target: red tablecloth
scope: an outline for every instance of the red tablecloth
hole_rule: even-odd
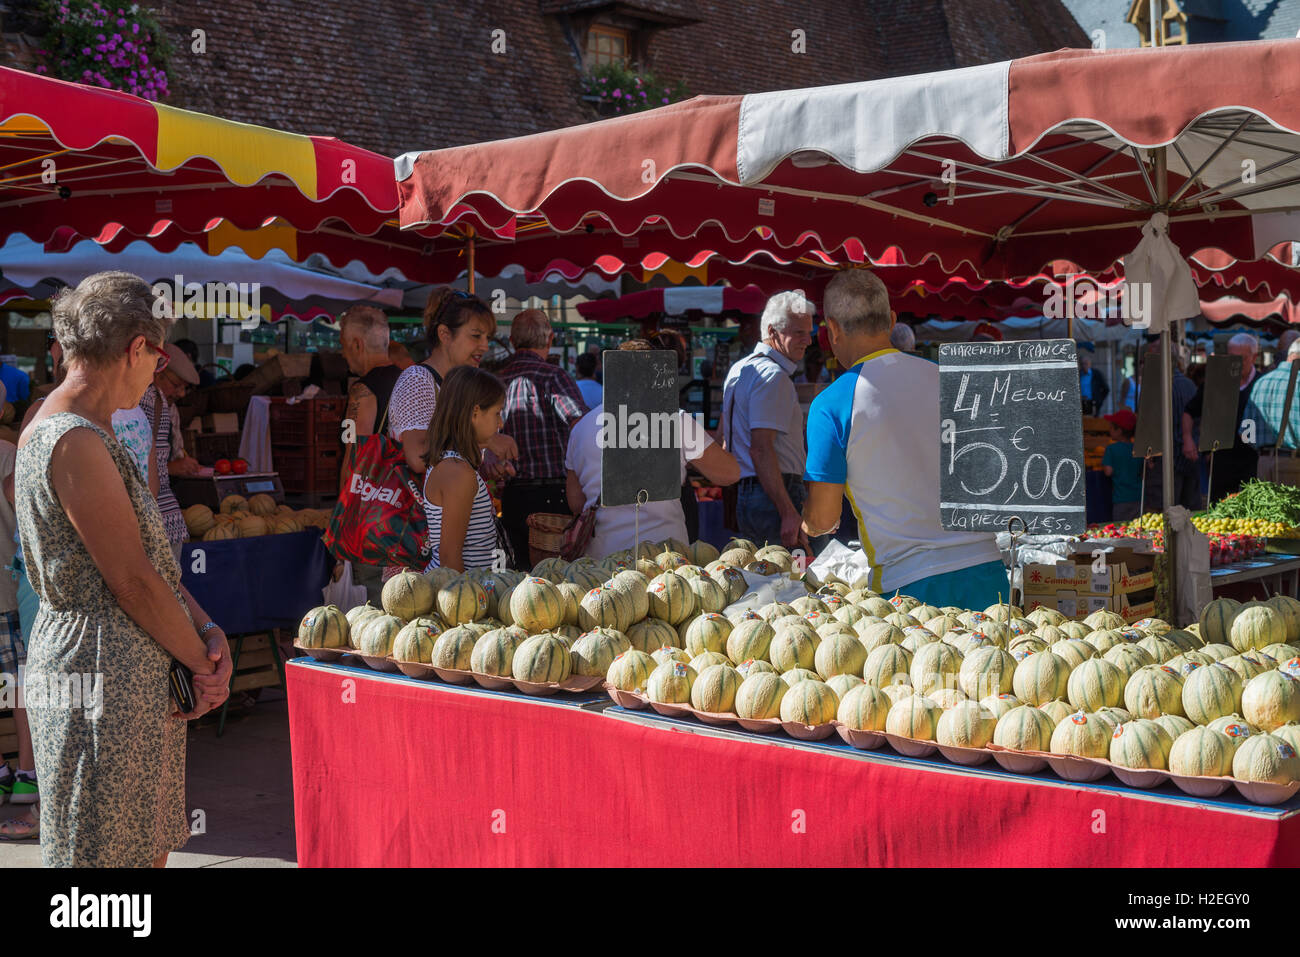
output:
[[[693,733],[670,723],[629,720],[550,701],[490,695],[343,668],[293,661],[288,676],[298,857],[301,866],[715,866],[724,865],[785,866],[1247,866],[1300,864],[1300,811],[1206,805],[1115,788],[965,771],[943,763],[906,763],[890,753],[847,753],[772,740]]]

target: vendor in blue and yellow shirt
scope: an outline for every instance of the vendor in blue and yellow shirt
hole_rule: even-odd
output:
[[[840,518],[842,496],[847,496],[858,519],[859,536],[870,570],[870,588],[885,595],[899,591],[932,605],[981,610],[1008,597],[1008,578],[993,536],[945,530],[940,523],[939,366],[919,357],[901,353],[889,344],[894,318],[884,283],[869,270],[853,269],[840,272],[827,286],[822,308],[833,352],[846,371],[820,393],[811,405],[807,426],[807,500],[803,510],[804,530],[809,537],[833,531]]]

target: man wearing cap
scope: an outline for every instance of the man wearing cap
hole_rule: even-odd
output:
[[[172,462],[188,459],[180,442],[178,414],[174,405],[199,379],[196,369],[182,350],[172,342],[165,346],[169,361],[154,377],[154,383],[146,391],[139,404],[152,431],[154,460],[158,479],[157,499],[168,540],[179,561],[182,546],[189,538],[181,508],[170,486],[170,474],[188,474],[183,471],[173,473]],[[179,468],[194,471],[187,463]]]
[[[1133,457],[1133,437],[1136,427],[1136,416],[1129,408],[1123,406],[1118,412],[1103,417],[1111,424],[1110,433],[1112,440],[1104,452],[1102,470],[1112,481],[1112,522],[1127,522],[1137,518],[1140,512],[1141,482],[1143,459]]]

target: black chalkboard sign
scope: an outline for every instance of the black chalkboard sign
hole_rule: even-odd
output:
[[[940,347],[941,522],[944,528],[988,532],[1005,530],[1011,517],[1020,517],[1028,534],[1078,534],[1086,527],[1080,388],[1075,342],[1063,340],[945,344]]]
[[[676,353],[672,351],[609,351],[603,353],[603,408],[600,436],[602,460],[601,505],[614,506],[680,499],[682,485],[680,412]]]
[[[1203,387],[1202,413],[1198,451],[1209,452],[1234,447],[1236,438],[1238,402],[1243,359],[1242,355],[1209,355]]]
[[[1160,350],[1156,348],[1147,350],[1142,357],[1141,388],[1139,396],[1136,428],[1133,443],[1133,457],[1138,458],[1162,455],[1165,447],[1162,425],[1162,401],[1164,376]]]

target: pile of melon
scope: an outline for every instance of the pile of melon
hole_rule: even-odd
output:
[[[329,510],[315,509],[295,510],[288,505],[278,504],[270,495],[260,493],[247,498],[234,494],[225,496],[221,501],[219,511],[215,513],[206,505],[197,504],[184,509],[183,516],[192,541],[210,541],[299,532],[311,527],[323,529],[327,526],[330,514]]]

